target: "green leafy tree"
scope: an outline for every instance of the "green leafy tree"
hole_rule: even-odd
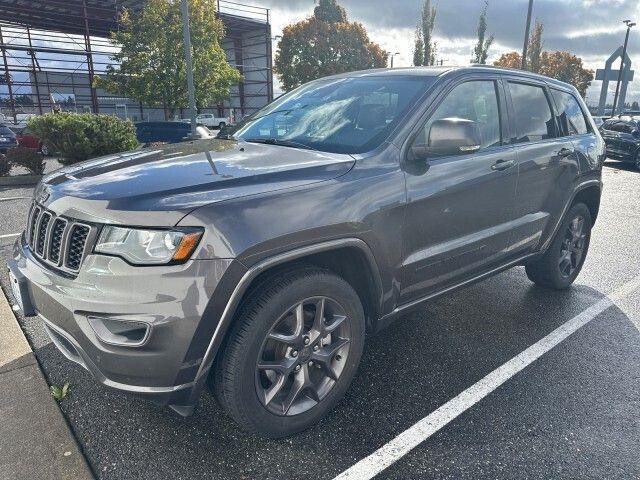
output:
[[[150,105],[164,105],[166,115],[173,116],[175,110],[188,104],[185,61],[180,6],[180,1],[147,0],[142,10],[135,14],[124,10],[120,18],[120,29],[112,34],[110,41],[118,50],[111,58],[115,65],[108,65],[106,75],[96,78],[96,85],[112,93],[130,97]],[[189,0],[190,27],[196,104],[198,108],[221,102],[229,96],[230,87],[242,79],[240,72],[229,65],[220,43],[224,35],[224,25],[215,15],[215,0]]]
[[[425,0],[423,6],[421,19],[422,37],[424,48],[424,59],[422,65],[435,65],[436,48],[437,46],[432,36],[437,12],[435,6],[431,6],[431,0]]]
[[[488,1],[485,2],[479,18],[477,30],[477,35],[478,41],[473,50],[473,54],[472,63],[485,64],[488,56],[488,51],[494,40],[493,34],[486,38],[487,23],[486,18],[488,6]]]
[[[328,75],[358,70],[385,67],[387,63],[388,53],[370,40],[366,31],[362,24],[348,21],[346,11],[334,0],[321,0],[315,8],[313,15],[305,20],[284,27],[282,38],[278,43],[274,67],[284,90],[288,91],[306,82]]]
[[[414,47],[413,56],[413,66],[419,66],[424,65],[424,42],[422,36],[422,32],[421,27],[419,24],[416,28],[415,35]]]
[[[640,110],[640,103],[639,105],[638,101],[633,101],[633,103],[631,105],[631,110],[637,111]]]
[[[536,20],[534,28],[530,36],[528,43],[526,64],[529,71],[536,73],[540,73],[541,65],[541,58],[543,47],[542,35],[544,30],[543,24]]]

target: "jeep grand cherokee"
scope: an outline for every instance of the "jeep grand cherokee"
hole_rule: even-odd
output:
[[[355,72],[317,80],[297,88],[248,118],[226,139],[201,140],[104,157],[62,169],[45,177],[36,189],[25,232],[17,241],[9,265],[16,298],[27,315],[39,314],[50,337],[65,356],[86,368],[103,385],[149,397],[185,415],[192,413],[204,385],[210,384],[218,400],[242,427],[273,438],[293,434],[318,421],[341,399],[356,373],[367,332],[376,332],[399,315],[435,296],[517,265],[524,265],[529,279],[545,288],[569,288],[584,263],[599,205],[604,144],[575,88],[548,78],[519,71],[476,66],[463,68],[416,68]]]

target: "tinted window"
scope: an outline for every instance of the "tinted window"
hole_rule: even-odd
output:
[[[619,122],[616,120],[608,120],[603,123],[602,128],[607,130],[614,131],[615,131],[615,125]]]
[[[509,87],[513,104],[515,118],[516,138],[516,143],[538,141],[555,137],[555,125],[550,106],[544,91],[542,87],[517,83],[509,82]]]
[[[446,118],[460,118],[474,121],[478,125],[481,135],[481,148],[499,145],[501,144],[501,135],[499,109],[495,81],[470,81],[457,86],[451,91],[438,107],[416,139],[416,143],[428,144],[430,128],[434,121]]]
[[[14,133],[7,127],[2,125],[1,127],[0,125],[0,135],[7,136],[14,136]]]
[[[281,97],[241,123],[233,132],[233,136],[247,141],[274,141],[286,145],[302,147],[337,153],[363,153],[371,150],[381,144],[409,110],[434,82],[435,77],[423,76],[405,76],[389,75],[323,79],[308,83]]]
[[[551,90],[558,112],[558,121],[563,135],[578,135],[588,133],[588,129],[584,114],[578,102],[572,94],[552,89]]]

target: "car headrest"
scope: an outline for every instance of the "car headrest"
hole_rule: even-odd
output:
[[[361,106],[358,119],[358,127],[364,129],[373,129],[383,127],[386,125],[386,109],[384,105],[378,104],[366,104]]]

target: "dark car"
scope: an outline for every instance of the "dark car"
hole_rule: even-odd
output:
[[[139,142],[143,144],[162,143],[167,143],[169,144],[182,142],[190,139],[191,131],[191,124],[188,122],[158,121],[156,122],[139,122],[135,124],[136,130],[136,135]],[[213,138],[211,133],[205,126],[199,125],[195,128],[199,139]]]
[[[0,125],[0,153],[6,153],[10,149],[18,146],[18,142],[15,134],[10,128],[4,125]]]
[[[149,397],[185,415],[192,413],[203,387],[210,383],[219,402],[243,428],[271,437],[291,435],[321,419],[343,396],[356,373],[367,333],[379,331],[394,319],[431,298],[517,265],[525,265],[528,277],[539,286],[555,289],[569,288],[584,264],[599,206],[604,143],[575,87],[522,71],[473,66],[464,68],[417,68],[355,72],[317,80],[293,90],[244,121],[228,139],[201,140],[111,156],[63,168],[47,176],[35,190],[26,230],[16,243],[9,264],[15,296],[27,315],[39,314],[50,337],[67,358],[82,365],[103,385]]]
[[[606,144],[606,151],[607,157],[617,160],[633,163],[636,168],[640,170],[640,117],[622,116],[607,120],[601,125],[600,130],[603,138]]]

